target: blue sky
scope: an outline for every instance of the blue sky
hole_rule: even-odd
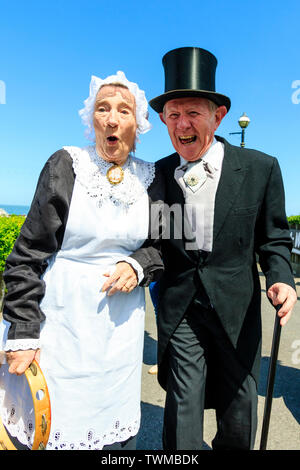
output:
[[[258,149],[277,157],[281,166],[286,192],[287,215],[300,214],[300,147],[298,141],[300,125],[300,110],[299,1],[217,0],[205,1],[153,0],[149,1],[55,0],[0,1],[0,204],[30,204],[39,174],[49,156],[64,145],[87,145],[78,112],[88,94],[90,78],[93,74],[103,78],[122,69],[129,80],[137,82],[149,99],[163,93],[164,75],[161,60],[166,52],[176,47],[195,46],[207,49],[216,55],[218,62],[216,77],[216,90],[231,97],[232,107],[217,132],[233,144],[240,145],[240,136],[229,133],[239,131],[238,119],[244,111],[252,120],[246,132],[246,146]],[[154,111],[150,109],[150,120],[154,129],[142,136],[135,155],[151,162],[173,152],[166,129]]]

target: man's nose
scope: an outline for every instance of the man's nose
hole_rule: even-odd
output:
[[[189,128],[191,125],[189,120],[187,116],[181,115],[180,115],[177,120],[177,128],[181,130],[183,130]]]

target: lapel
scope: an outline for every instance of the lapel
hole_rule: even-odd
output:
[[[224,157],[221,175],[216,195],[214,219],[214,228],[213,243],[216,240],[226,219],[227,215],[235,200],[244,179],[247,169],[242,167],[237,148],[231,145],[223,138],[215,136],[217,140],[222,142],[224,145]]]
[[[175,168],[180,165],[180,158],[178,154],[174,152],[169,158],[168,164],[166,168],[167,170],[167,179],[166,177],[167,185],[166,189],[167,191],[167,203],[171,205],[174,204],[179,204],[184,205],[184,198],[182,190],[178,184],[174,177]]]

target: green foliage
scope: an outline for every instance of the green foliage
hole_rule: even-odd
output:
[[[11,252],[15,242],[19,234],[21,227],[25,220],[25,216],[12,215],[7,217],[3,216],[0,217],[0,274],[4,270],[6,258]]]
[[[300,226],[300,215],[295,215],[297,216],[292,216],[288,217],[288,222],[291,228],[297,226],[297,225]]]

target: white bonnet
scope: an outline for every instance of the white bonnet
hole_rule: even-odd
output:
[[[136,138],[138,141],[138,136],[149,131],[152,127],[147,118],[148,114],[148,103],[145,96],[145,92],[139,89],[138,85],[136,83],[128,81],[122,71],[118,71],[116,75],[111,75],[104,79],[94,76],[91,77],[89,97],[84,102],[84,108],[79,111],[83,124],[88,127],[85,131],[85,137],[90,140],[95,141],[95,136],[93,122],[94,105],[97,94],[101,86],[105,84],[118,83],[125,85],[134,96],[136,101],[136,117],[137,125]]]

